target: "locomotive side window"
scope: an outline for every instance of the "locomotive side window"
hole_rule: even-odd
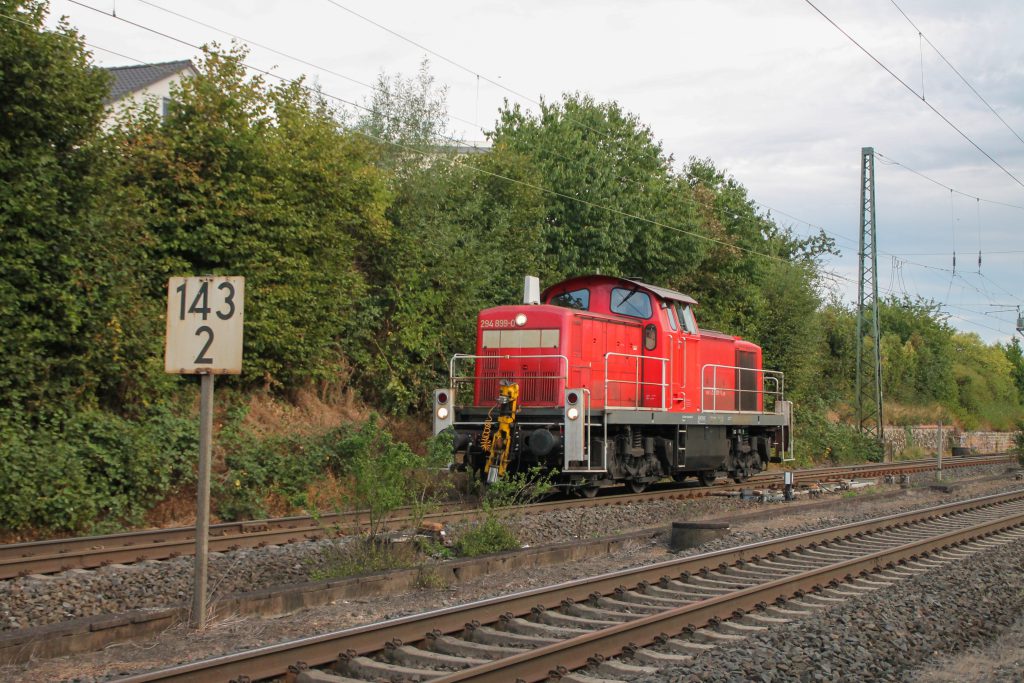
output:
[[[551,297],[549,304],[572,309],[583,310],[589,310],[589,296],[590,294],[588,289],[578,289],[580,290],[567,291]]]
[[[674,307],[669,304],[663,304],[666,310],[666,314],[668,319],[670,328],[674,331],[678,331],[679,329]]]
[[[697,334],[697,328],[695,318],[691,306],[677,302],[672,303],[684,331],[690,334]]]
[[[650,318],[653,312],[650,298],[648,294],[635,289],[613,288],[611,294],[611,301],[610,310],[614,313],[645,319]]]
[[[657,345],[657,327],[653,324],[647,324],[644,329],[644,348],[649,351],[653,351]]]

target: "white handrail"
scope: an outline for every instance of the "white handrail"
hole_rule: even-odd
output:
[[[642,391],[645,386],[656,386],[661,388],[661,405],[660,410],[666,410],[666,400],[668,392],[668,384],[666,380],[666,365],[670,359],[660,357],[610,352],[604,355],[604,401],[606,409],[613,407],[622,409],[645,410],[654,410],[658,408],[646,408],[640,405],[643,397]],[[610,402],[608,388],[609,382],[623,384],[633,384],[637,389],[636,406],[613,406]],[[634,380],[613,380],[609,378],[609,358],[614,357],[638,359],[635,365],[636,372]],[[640,381],[640,369],[641,365],[640,361],[657,361],[661,363],[661,382]]]
[[[738,404],[741,397],[748,394],[772,397],[777,401],[784,400],[784,372],[739,366],[718,364],[704,364],[701,369],[701,412],[763,412],[763,408],[759,410],[741,410]],[[737,386],[718,387],[718,370],[742,371],[760,374],[761,380],[761,389],[747,389]],[[727,394],[732,392],[737,400],[735,410],[717,410],[718,396],[720,391]],[[712,403],[710,410],[706,405],[706,395],[708,391],[712,391]],[[707,373],[708,369],[712,370],[711,385],[707,381]],[[771,388],[766,387],[771,382]]]

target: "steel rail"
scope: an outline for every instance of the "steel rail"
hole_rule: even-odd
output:
[[[108,535],[0,545],[0,580],[32,573],[52,573],[74,568],[89,569],[115,563],[127,564],[149,559],[156,560],[191,555],[194,551],[194,527],[136,531]],[[366,510],[347,513],[325,513],[319,516],[303,516],[212,524],[210,535],[210,550],[217,552],[321,539],[328,535],[355,533],[369,519]],[[550,501],[521,506],[521,514],[537,514],[562,509],[627,504],[660,500],[685,499],[756,486],[782,484],[781,472],[763,472],[740,484],[721,484],[711,487],[689,487],[660,489],[637,494],[627,493],[594,498]],[[854,476],[878,476],[935,470],[937,462],[934,458],[896,463],[872,463],[809,469],[795,472],[796,483],[834,481]],[[445,522],[475,519],[480,511],[453,503],[436,512],[416,518],[401,510],[388,519],[388,528],[401,528],[414,520]],[[945,459],[943,469],[996,464],[1007,461],[1009,455]]]
[[[962,529],[818,568],[689,605],[648,616],[539,648],[433,679],[433,683],[504,683],[521,680],[527,683],[546,680],[551,671],[562,668],[572,670],[585,667],[595,654],[617,653],[629,646],[644,646],[652,644],[663,634],[675,633],[691,624],[703,625],[714,619],[725,619],[735,614],[736,610],[750,611],[763,604],[836,581],[882,569],[887,565],[953,546],[1024,524],[1024,511],[1007,517],[981,523]]]
[[[547,608],[557,607],[566,600],[585,601],[594,593],[610,594],[623,585],[655,584],[663,578],[744,561],[751,561],[788,550],[801,550],[828,541],[855,539],[858,535],[893,528],[1024,499],[1024,489],[892,515],[654,564],[480,601],[444,609],[301,639],[128,677],[125,683],[142,683],[150,681],[184,681],[209,682],[248,678],[254,680],[279,676],[299,660],[315,667],[337,661],[340,652],[363,654],[380,651],[385,643],[397,639],[405,643],[421,642],[432,631],[448,634],[459,632],[469,623],[494,621],[500,614],[528,615],[534,607]],[[880,554],[874,553],[851,561],[872,566]],[[962,532],[958,530],[941,536],[946,538]],[[506,675],[501,681],[516,680]],[[501,662],[519,661],[512,657]]]

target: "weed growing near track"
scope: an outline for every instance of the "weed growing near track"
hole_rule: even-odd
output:
[[[514,527],[515,508],[538,501],[555,490],[551,482],[554,472],[545,472],[538,466],[525,472],[512,474],[488,486],[482,497],[481,504],[484,513],[483,520],[463,531],[456,542],[456,551],[460,556],[471,557],[520,548],[520,543]]]

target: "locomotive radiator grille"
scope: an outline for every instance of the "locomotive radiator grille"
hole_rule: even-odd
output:
[[[490,405],[499,394],[502,381],[520,384],[520,403],[525,406],[547,407],[559,405],[559,392],[567,379],[568,361],[565,356],[544,353],[548,349],[505,349],[497,350],[485,349],[482,356],[457,356],[453,361],[452,383],[462,385],[471,384],[474,390],[472,404],[479,406]],[[456,372],[455,361],[466,361],[473,360],[476,366],[471,369],[461,368],[463,372]]]

